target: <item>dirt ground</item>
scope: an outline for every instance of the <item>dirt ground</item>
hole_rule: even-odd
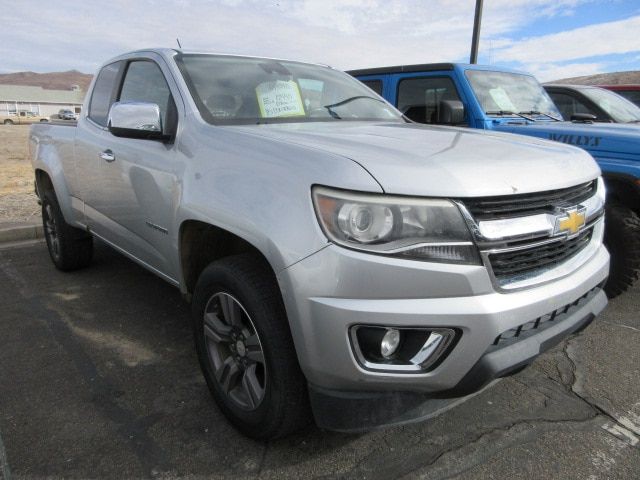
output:
[[[28,138],[29,126],[15,125],[10,126],[0,125],[0,224],[7,222],[39,221],[40,215],[40,209],[34,192],[32,167],[29,160],[28,147]]]

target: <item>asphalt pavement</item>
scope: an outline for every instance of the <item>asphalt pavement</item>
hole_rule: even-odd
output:
[[[586,330],[539,358],[533,365],[444,414],[426,422],[357,435],[337,434],[311,427],[289,438],[264,444],[242,437],[225,419],[211,400],[194,353],[188,306],[182,301],[179,291],[103,245],[97,245],[93,266],[73,274],[55,271],[41,240],[26,244],[0,247],[0,479],[52,477],[79,478],[348,478],[387,479],[404,478],[517,479],[640,479],[640,288],[613,300],[606,311]]]

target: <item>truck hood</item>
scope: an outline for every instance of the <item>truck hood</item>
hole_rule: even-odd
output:
[[[600,174],[599,168],[592,158],[582,150],[535,138],[450,127],[434,127],[416,124],[357,122],[316,122],[225,127],[283,142],[320,150],[348,158],[358,163],[370,173],[387,193],[426,196],[461,197],[504,195],[541,191],[568,187],[591,180]],[[339,183],[339,171],[335,180]]]
[[[583,148],[597,158],[613,158],[640,161],[640,125],[634,124],[574,123],[570,122],[539,122],[535,123],[500,123],[494,126],[499,131],[528,135],[569,144]]]

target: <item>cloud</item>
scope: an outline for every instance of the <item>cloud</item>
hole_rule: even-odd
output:
[[[544,82],[587,75],[592,75],[604,72],[608,70],[606,63],[570,63],[565,65],[550,63],[527,64],[527,71],[537,77],[540,82]]]
[[[528,38],[512,43],[511,45],[496,52],[496,57],[503,61],[513,61],[522,63],[557,62],[593,57],[611,54],[620,54],[634,52],[640,52],[640,42],[637,37],[640,30],[640,14],[628,19],[597,24],[548,35]]]
[[[153,46],[176,46],[175,40],[178,36],[185,49],[278,57],[324,63],[344,69],[386,65],[451,61],[464,61],[468,58],[473,20],[474,0],[254,0],[112,0],[43,2],[35,0],[23,0],[3,9],[3,22],[13,28],[0,30],[0,71],[26,70],[47,71],[76,68],[91,73],[104,61],[123,52]],[[583,31],[577,28],[578,45],[562,36],[560,45],[550,36],[533,37],[518,43],[512,37],[536,20],[576,14],[578,7],[591,0],[492,0],[484,3],[482,52],[490,40],[493,61],[519,63],[526,71],[528,64],[538,65],[535,70],[544,73],[545,61],[563,65],[584,57],[586,51],[616,51],[637,44],[631,37],[638,25],[625,23],[627,32],[617,32],[613,46],[594,45],[589,36],[597,35],[600,43],[610,43],[607,37],[615,27]]]

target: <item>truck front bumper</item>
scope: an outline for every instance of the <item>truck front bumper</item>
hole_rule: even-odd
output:
[[[539,354],[586,325],[606,306],[607,300],[601,288],[609,272],[609,254],[603,246],[598,247],[592,257],[568,276],[546,284],[508,293],[500,293],[495,290],[485,267],[411,261],[361,253],[331,245],[281,272],[278,277],[283,294],[300,364],[310,385],[315,414],[336,400],[375,402],[392,392],[399,412],[406,412],[407,406],[398,398],[426,399],[463,397],[477,391],[495,379],[509,374],[527,365]],[[422,328],[451,328],[460,333],[455,344],[438,367],[423,373],[406,373],[374,371],[366,368],[357,359],[348,330],[355,325]],[[498,337],[514,331],[550,314],[554,320],[514,337],[498,341]],[[436,401],[438,410],[444,406]],[[386,419],[381,423],[393,423]]]

